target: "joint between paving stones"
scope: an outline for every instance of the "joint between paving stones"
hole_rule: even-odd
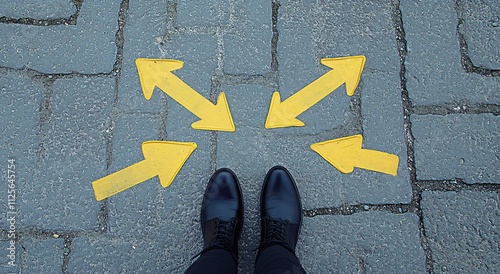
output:
[[[492,114],[496,116],[500,115],[500,105],[496,104],[480,104],[482,103],[474,104],[467,104],[453,103],[455,104],[437,105],[433,105],[413,106],[412,110],[412,114],[421,115],[438,115],[463,114]]]
[[[64,240],[63,259],[62,266],[61,264],[61,269],[62,273],[66,274],[69,273],[68,270],[68,266],[70,258],[71,250],[72,252],[71,246],[72,248],[72,242],[75,236],[70,234],[66,235],[65,234]]]
[[[271,69],[274,74],[277,87],[278,89],[279,87],[279,83],[278,79],[279,73],[278,48],[279,35],[278,28],[278,21],[279,9],[280,5],[279,0],[273,0],[272,3],[272,27],[271,50]]]
[[[166,8],[166,33],[164,37],[163,38],[164,41],[170,39],[176,32],[175,22],[176,22],[177,7],[177,3],[174,1],[167,1]]]
[[[419,223],[418,225],[421,244],[426,260],[426,270],[429,274],[434,272],[434,264],[432,252],[428,242],[428,238],[425,227],[423,213],[421,208],[422,192],[417,185],[414,148],[414,140],[412,132],[411,116],[412,110],[412,105],[407,88],[406,71],[407,42],[399,0],[391,0],[392,10],[392,19],[395,31],[396,44],[400,60],[400,71],[401,95],[403,110],[403,118],[405,137],[405,142],[407,150],[407,164],[412,190],[411,207],[413,208],[413,212],[418,216]]]
[[[457,32],[458,36],[461,59],[461,64],[464,70],[469,73],[474,73],[490,77],[496,77],[500,76],[500,70],[481,67],[474,65],[471,59],[468,54],[468,46],[465,33],[466,32],[465,25],[465,20],[463,14],[463,0],[455,0],[455,9],[457,13],[458,22],[457,27]]]
[[[441,180],[419,180],[415,183],[420,192],[427,191],[439,191],[443,192],[448,191],[458,192],[463,190],[485,192],[496,192],[500,191],[500,184],[488,183],[478,183],[472,184],[466,183],[463,179],[459,178],[453,178],[455,179]]]
[[[83,0],[74,0],[73,2],[76,9],[75,13],[71,15],[67,18],[60,18],[40,19],[36,19],[27,17],[21,18],[13,18],[4,16],[0,17],[0,23],[11,24],[19,24],[37,26],[43,26],[66,25],[76,25],[79,13],[81,9],[82,3],[83,5]]]
[[[395,214],[402,214],[414,211],[413,205],[401,203],[397,204],[373,204],[363,203],[361,204],[345,204],[338,207],[324,207],[308,209],[303,209],[303,215],[306,217],[312,217],[326,215],[352,215],[358,213],[373,211],[389,212]]]

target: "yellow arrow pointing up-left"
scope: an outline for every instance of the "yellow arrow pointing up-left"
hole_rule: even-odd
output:
[[[156,86],[195,115],[201,119],[191,125],[194,129],[225,131],[234,132],[235,128],[224,91],[220,93],[217,104],[215,105],[205,98],[175,75],[171,71],[182,68],[183,62],[178,60],[138,58],[136,64],[142,88],[144,95],[147,100],[151,98],[153,91]]]
[[[100,201],[158,175],[161,185],[165,188],[169,186],[187,159],[197,147],[196,143],[191,142],[153,141],[147,141],[142,144],[142,149],[145,160],[141,161],[123,169],[97,180],[92,182],[92,186],[97,200]]]

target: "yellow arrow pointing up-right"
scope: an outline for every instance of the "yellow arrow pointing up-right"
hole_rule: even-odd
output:
[[[265,128],[276,128],[296,126],[304,126],[303,122],[296,118],[299,115],[317,103],[343,84],[346,83],[346,92],[349,96],[353,95],[359,82],[362,71],[366,60],[365,56],[348,56],[350,57],[332,58],[325,58],[321,60],[322,64],[333,69],[317,79],[282,102],[281,103],[280,92],[274,92],[271,101],[265,124]]]
[[[102,200],[118,193],[158,175],[161,185],[165,188],[169,186],[187,159],[196,148],[196,143],[190,142],[154,141],[148,141],[143,143],[142,148],[145,160],[141,161],[123,169],[97,180],[92,182],[92,186],[94,190],[95,196],[98,201]]]
[[[355,135],[351,136],[335,139],[313,144],[310,147],[327,161],[343,173],[351,173],[355,167],[393,175],[394,177],[397,173],[397,171],[399,160],[398,156],[391,154],[374,150],[362,149],[362,143],[363,139],[362,135]]]

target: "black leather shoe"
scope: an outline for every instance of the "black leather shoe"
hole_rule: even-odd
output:
[[[269,170],[264,181],[261,194],[261,206],[260,210],[261,218],[261,243],[258,250],[262,250],[268,246],[278,244],[288,249],[293,253],[295,252],[295,247],[297,243],[299,233],[302,222],[302,209],[301,202],[297,187],[291,175],[286,168],[279,166],[275,166]]]
[[[224,249],[232,253],[236,261],[238,256],[238,240],[241,232],[243,221],[243,206],[241,190],[238,180],[234,172],[227,168],[223,168],[216,171],[209,180],[203,199],[201,213],[201,220],[204,242],[204,249],[200,254],[210,250],[219,248]]]

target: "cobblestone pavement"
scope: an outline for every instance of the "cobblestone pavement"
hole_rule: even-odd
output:
[[[218,167],[230,167],[239,175],[244,195],[246,215],[240,247],[240,273],[251,273],[260,231],[258,220],[258,199],[265,172],[275,164],[285,165],[296,179],[304,206],[304,222],[296,254],[309,273],[500,273],[499,131],[500,95],[500,3],[495,0],[376,1],[356,0],[334,1],[279,0],[267,1],[222,0],[189,1],[185,0],[114,1],[70,0],[0,0],[0,159],[2,164],[0,273],[183,273],[202,244],[199,222],[200,203],[208,178]],[[144,100],[134,61],[140,57],[184,60],[184,67],[174,73],[213,103],[222,90],[226,93],[236,127],[235,133],[193,130],[189,125],[198,118],[158,89],[150,101]],[[360,83],[353,98],[339,89],[299,116],[306,127],[267,129],[263,128],[272,92],[279,90],[284,99],[329,70],[319,62],[321,58],[364,54],[367,59]],[[150,140],[195,141],[198,145],[169,188],[163,189],[156,177],[98,203],[90,182],[142,160],[141,143]],[[356,168],[350,175],[340,173],[308,147],[312,143],[362,133],[365,147],[398,155],[400,160],[397,177]],[[11,168],[16,172],[10,188],[8,178]],[[7,192],[15,188],[15,205]]]

